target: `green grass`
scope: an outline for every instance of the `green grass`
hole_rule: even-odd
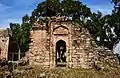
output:
[[[39,66],[21,66],[23,67],[18,67],[18,70],[21,72],[18,72],[14,71],[13,74],[13,78],[120,78],[120,70],[119,70],[120,68],[108,68],[110,69],[106,68],[102,69],[103,70],[98,71],[94,69],[90,69],[74,68],[65,68],[65,67],[63,68],[59,67],[52,69],[46,69],[42,68]],[[4,71],[6,70],[0,70],[1,71],[3,71],[3,74],[0,74],[1,75],[0,78],[5,77],[4,74],[5,76]],[[32,69],[28,69],[30,68],[32,67]]]

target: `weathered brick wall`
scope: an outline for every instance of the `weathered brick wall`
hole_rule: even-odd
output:
[[[100,46],[102,47],[98,47],[97,49],[98,57],[98,63],[103,63],[109,66],[116,67],[120,64],[119,63],[118,60],[116,56],[113,52],[114,51],[112,51],[107,48]]]
[[[48,67],[49,65],[49,50],[48,52],[49,48],[49,40],[48,42],[49,37],[47,31],[45,30],[40,29],[42,30],[32,30],[31,33],[31,40],[30,49],[27,55],[30,61],[30,64],[39,64],[39,65]]]
[[[8,31],[5,29],[0,29],[0,50],[1,48],[0,55],[0,59],[7,59],[8,55],[8,50],[9,40]]]
[[[91,68],[95,65],[93,64],[104,63],[111,65],[109,66],[114,66],[118,64],[117,61],[117,60],[112,51],[109,50],[104,48],[99,48],[101,47],[97,46],[95,42],[91,36],[88,30],[81,26],[77,24],[70,22],[69,22],[64,19],[62,20],[57,19],[55,20],[49,21],[48,27],[47,25],[41,26],[43,25],[33,26],[33,30],[31,32],[31,40],[29,52],[27,52],[26,56],[27,56],[30,62],[30,64],[36,64],[40,65],[44,67],[48,67],[52,68],[56,67],[56,45],[57,41],[61,40],[65,41],[66,45],[66,59],[67,67],[74,67]]]
[[[91,43],[91,39],[92,39],[88,31],[89,30],[87,30],[80,26],[76,24],[76,25],[73,26],[72,31],[73,29],[72,36],[72,40],[73,38],[72,43],[73,48],[72,46],[73,53],[72,51],[72,57],[73,67],[77,67],[88,68],[92,67],[92,64],[95,59],[96,54],[94,52],[92,48],[93,48],[90,43]]]
[[[73,52],[72,53],[72,57],[73,67],[77,67],[88,68],[92,68],[94,65],[95,64],[97,65],[98,63],[107,64],[110,66],[114,66],[118,65],[118,61],[116,57],[111,50],[110,50],[106,48],[105,50],[105,47],[102,48],[96,45],[95,41],[94,41],[89,33],[89,31],[83,27],[80,26],[76,24],[73,28],[72,31],[73,29],[72,38],[73,39],[72,42],[73,49],[72,47]]]

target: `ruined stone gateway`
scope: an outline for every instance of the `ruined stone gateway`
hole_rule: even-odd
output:
[[[26,54],[27,59],[28,58],[31,65],[39,65],[43,67],[53,68],[59,66],[63,66],[76,68],[80,67],[85,68],[92,68],[94,64],[94,63],[98,62],[97,63],[103,62],[108,64],[112,66],[112,65],[116,65],[117,63],[116,57],[114,55],[112,51],[106,48],[104,48],[98,47],[89,33],[89,31],[83,27],[63,17],[51,17],[47,24],[40,24],[36,23],[33,27],[32,25],[31,38],[30,48],[29,50]]]

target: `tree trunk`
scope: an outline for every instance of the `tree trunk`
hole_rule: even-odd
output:
[[[20,45],[19,47],[18,58],[18,60],[20,60],[20,56],[21,52]]]

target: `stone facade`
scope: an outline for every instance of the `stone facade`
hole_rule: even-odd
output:
[[[8,30],[4,29],[0,29],[0,59],[7,59],[8,55],[8,52],[9,40]]]
[[[98,47],[89,33],[89,31],[83,27],[79,25],[74,23],[63,17],[53,17],[49,20],[48,25],[44,24],[43,25],[37,24],[35,24],[32,28],[31,35],[31,39],[30,48],[28,52],[27,51],[26,56],[29,60],[31,65],[40,65],[44,67],[46,67],[53,68],[57,66],[58,62],[57,63],[58,58],[59,58],[65,56],[66,58],[65,66],[68,67],[79,68],[77,67],[88,68],[92,68],[94,64],[95,63],[102,62],[106,63],[107,62],[111,65],[117,65],[117,60],[112,51],[109,50],[104,48]],[[60,52],[63,53],[63,56],[62,55],[62,54],[60,56]],[[62,50],[60,49],[61,45],[63,49]]]

